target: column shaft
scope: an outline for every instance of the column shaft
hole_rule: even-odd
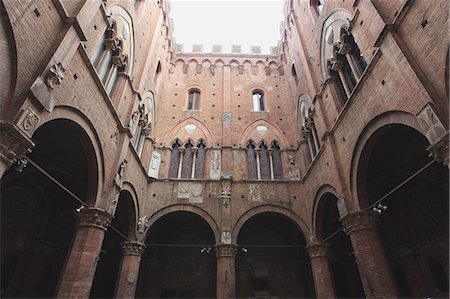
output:
[[[329,265],[327,255],[327,246],[322,244],[314,244],[306,247],[310,257],[312,270],[315,286],[316,294],[317,298],[335,298],[335,293],[334,286]]]
[[[142,254],[146,245],[136,242],[124,242],[122,246],[123,253],[119,275],[116,286],[115,298],[134,298],[136,290],[137,282]]]
[[[221,244],[215,247],[216,252],[217,262],[217,271],[216,294],[216,298],[220,299],[227,298],[236,298],[235,262],[236,246],[231,244]]]

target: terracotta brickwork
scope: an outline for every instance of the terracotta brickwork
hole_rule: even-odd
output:
[[[268,56],[255,47],[251,53],[221,53],[219,45],[213,53],[203,53],[200,46],[190,54],[173,40],[169,1],[75,0],[3,0],[1,5],[0,64],[4,71],[0,83],[0,171],[7,188],[12,170],[25,155],[43,145],[32,143],[53,122],[62,120],[75,124],[80,131],[63,132],[89,140],[81,145],[90,180],[75,196],[85,204],[85,211],[96,211],[77,225],[55,293],[58,298],[89,297],[105,233],[113,216],[135,223],[131,231],[124,232],[126,240],[115,290],[118,297],[130,298],[135,296],[142,254],[151,226],[167,215],[177,212],[198,214],[209,225],[214,235],[217,258],[217,297],[234,298],[236,294],[235,258],[239,231],[248,219],[258,214],[273,213],[291,219],[303,237],[310,259],[304,261],[312,270],[317,297],[337,297],[328,257],[317,231],[324,216],[317,211],[325,186],[338,199],[339,217],[353,249],[365,295],[371,298],[390,298],[400,295],[376,226],[371,226],[368,193],[371,148],[375,148],[377,132],[392,124],[412,128],[427,141],[426,151],[448,165],[448,91],[445,77],[448,72],[448,2],[351,0],[326,1],[319,11],[314,1],[285,1],[280,43]],[[130,211],[122,214],[119,203],[121,190],[130,193]],[[442,295],[421,284],[414,293],[423,296]],[[344,48],[349,46],[359,57],[352,57]],[[2,252],[13,253],[15,249],[2,247]]]

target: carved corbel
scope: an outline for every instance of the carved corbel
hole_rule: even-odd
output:
[[[65,68],[62,66],[61,62],[57,62],[59,63],[54,64],[49,70],[46,81],[47,86],[52,89],[57,85],[61,84],[64,77]]]

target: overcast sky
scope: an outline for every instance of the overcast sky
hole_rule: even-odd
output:
[[[231,53],[230,45],[243,45],[242,53],[250,53],[249,46],[261,46],[262,53],[267,54],[270,47],[275,47],[281,38],[279,30],[281,22],[283,18],[283,0],[248,0],[244,1],[232,0],[171,0],[171,7],[170,18],[172,18],[174,23],[174,35],[177,44],[184,44],[183,52],[191,52],[192,48],[192,44],[204,44],[203,52],[211,52],[211,45],[216,44],[223,45],[222,51],[225,53]]]

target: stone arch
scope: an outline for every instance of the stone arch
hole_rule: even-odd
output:
[[[225,64],[223,60],[221,59],[216,59],[214,62],[215,65],[220,64],[224,65]]]
[[[259,126],[267,126],[270,131],[274,136],[276,138],[270,138],[278,141],[279,143],[280,149],[285,149],[289,147],[289,144],[285,136],[279,128],[266,120],[260,119],[249,124],[242,132],[239,138],[239,144],[242,148],[246,148],[249,139],[253,139],[257,144],[261,140],[268,140],[264,138],[257,139],[259,140],[254,140],[251,135],[254,130]]]
[[[184,59],[180,58],[176,59],[174,62],[175,64],[179,64],[177,63],[185,64],[186,63]]]
[[[241,215],[236,222],[233,227],[231,235],[232,240],[232,244],[237,244],[237,238],[242,227],[249,219],[256,215],[264,213],[273,213],[281,215],[287,218],[297,225],[299,229],[302,233],[308,243],[309,241],[311,233],[303,219],[289,209],[279,206],[268,204],[251,208]]]
[[[311,215],[311,222],[310,224],[312,228],[312,235],[317,241],[318,239],[318,235],[317,233],[321,226],[318,224],[323,222],[322,216],[321,209],[324,204],[323,196],[328,193],[332,194],[333,195],[337,198],[342,198],[333,186],[328,184],[324,184],[318,189],[314,198],[313,207],[313,211]]]
[[[382,128],[388,125],[404,125],[417,131],[422,135],[426,136],[422,131],[414,115],[403,111],[388,111],[373,118],[362,130],[354,146],[349,170],[350,178],[350,185],[352,197],[351,201],[347,202],[349,210],[360,210],[361,208],[358,198],[358,188],[357,183],[358,179],[358,170],[362,168],[360,167],[367,168],[368,159],[363,158],[371,152],[370,147],[373,146],[374,141],[369,143],[369,140]],[[369,145],[369,149],[365,147]]]
[[[93,197],[95,201],[94,206],[103,206],[105,199],[101,196],[103,192],[106,171],[105,173],[104,155],[100,138],[94,126],[86,115],[81,111],[73,107],[60,105],[55,107],[52,113],[39,114],[41,121],[36,130],[43,125],[51,121],[60,119],[64,120],[68,120],[79,126],[83,131],[85,133],[88,140],[83,146],[88,147],[94,154],[94,162],[96,166],[96,181],[91,183],[88,194]]]
[[[4,17],[1,18],[0,35],[0,52],[5,53],[7,59],[5,59],[3,67],[5,74],[5,78],[0,81],[0,107],[1,105],[0,114],[2,119],[7,119],[9,109],[14,95],[18,72],[17,55],[17,47],[13,29],[7,12],[2,1],[0,5],[0,12]]]
[[[271,67],[273,69],[277,69],[279,65],[278,64],[276,61],[273,60],[269,62],[269,67]]]
[[[133,203],[133,217],[130,217],[130,221],[132,221],[132,224],[130,224],[130,227],[133,227],[134,231],[131,235],[135,240],[136,238],[137,224],[140,213],[139,200],[139,196],[138,198],[137,192],[134,186],[131,182],[127,181],[124,181],[122,187],[121,192],[124,191],[129,193]]]
[[[212,146],[214,143],[215,139],[208,128],[204,123],[199,120],[195,118],[188,118],[178,124],[169,131],[164,141],[164,145],[167,147],[171,147],[173,141],[177,138],[178,138],[177,133],[184,127],[189,124],[192,124],[199,128],[203,134],[203,137],[205,142],[207,146]],[[180,142],[184,142],[186,140],[180,140]]]
[[[251,67],[253,66],[253,63],[248,59],[244,60],[244,62],[243,60],[242,65],[246,66],[247,65]]]
[[[219,228],[217,224],[211,215],[203,209],[199,208],[199,207],[187,204],[176,204],[164,208],[151,215],[148,222],[148,226],[146,230],[143,235],[142,240],[148,239],[147,238],[148,233],[152,225],[156,223],[160,219],[164,216],[174,212],[189,212],[195,214],[199,216],[206,222],[207,222],[212,231],[214,235],[215,243],[218,244],[220,243],[221,234]]]

